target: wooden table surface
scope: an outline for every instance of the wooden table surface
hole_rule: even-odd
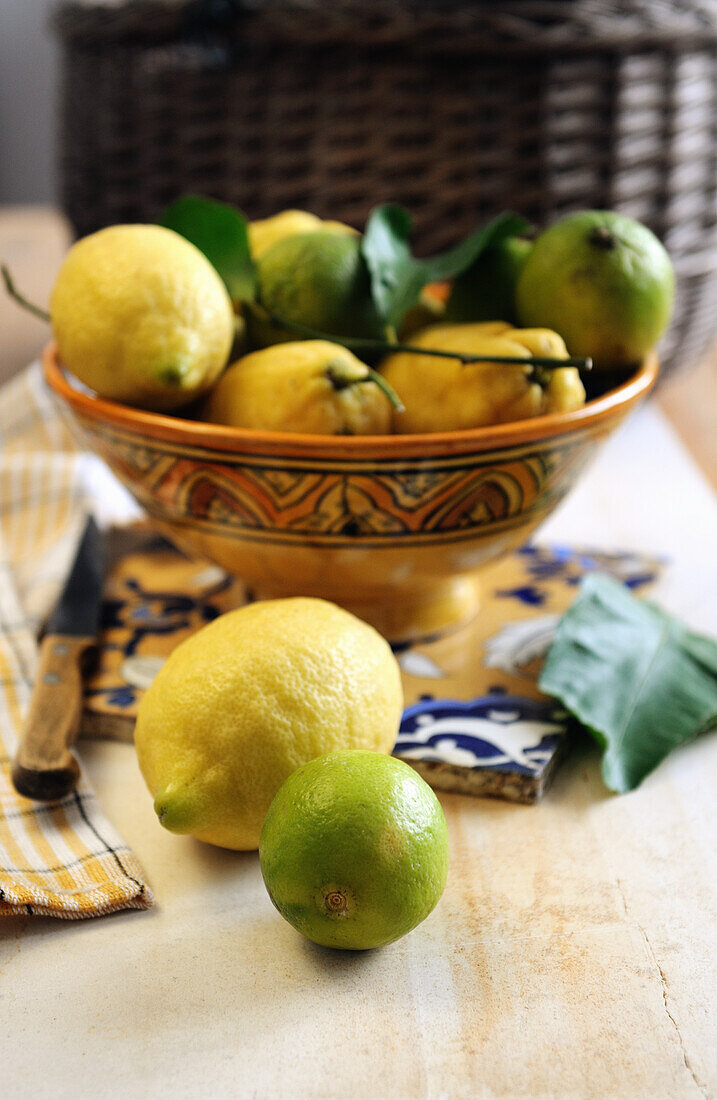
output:
[[[414,933],[383,951],[353,955],[323,951],[304,941],[273,911],[262,885],[256,855],[225,852],[165,832],[158,826],[130,746],[95,743],[82,746],[83,762],[106,814],[138,855],[159,901],[154,910],[68,924],[37,918],[12,918],[0,923],[0,969],[4,1002],[2,1090],[7,1097],[238,1096],[303,1098],[444,1097],[717,1098],[717,735],[712,733],[677,752],[632,794],[611,797],[600,784],[598,752],[589,745],[575,747],[542,804],[528,807],[460,796],[442,796],[451,834],[451,864],[446,894],[432,916]],[[656,598],[703,632],[717,630],[717,503],[708,479],[717,484],[714,419],[716,359],[676,380],[614,436],[579,485],[538,536],[600,547],[660,551],[672,559]],[[6,367],[28,358],[43,336],[31,320],[8,335],[0,314],[0,360]],[[47,288],[61,248],[39,273],[28,259],[22,284],[29,294]],[[0,258],[4,227],[13,226],[18,282],[23,253],[14,213],[0,214]],[[28,233],[41,222],[20,214]]]

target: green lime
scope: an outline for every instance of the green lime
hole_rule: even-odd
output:
[[[479,256],[475,263],[456,279],[446,306],[445,320],[454,323],[474,322],[490,320],[503,320],[514,324],[517,320],[515,301],[516,286],[520,275],[532,248],[532,241],[521,237],[508,237],[493,247],[489,248]]]
[[[355,950],[380,947],[402,937],[423,921],[435,907],[445,887],[448,864],[448,835],[444,814],[435,793],[408,764],[383,754],[361,750],[345,750],[318,757],[298,769],[285,782],[272,801],[262,829],[259,851],[262,872],[271,900],[282,916],[308,939],[325,946]]]
[[[592,357],[596,366],[607,368],[635,365],[656,345],[670,321],[674,295],[674,272],[667,252],[649,228],[628,217],[611,211],[585,211],[564,217],[538,237],[519,277],[516,299],[520,324],[556,329],[564,339],[571,355]]]
[[[340,232],[315,231],[283,238],[261,255],[257,261],[258,299],[264,310],[286,321],[333,336],[381,338],[383,334],[381,322],[372,300],[369,272],[360,250],[360,237]],[[300,338],[303,333],[287,331],[263,332],[262,340],[269,343]]]

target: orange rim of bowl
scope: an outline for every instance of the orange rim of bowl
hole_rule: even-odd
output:
[[[81,418],[106,424],[154,439],[225,452],[246,453],[265,453],[347,459],[421,457],[484,451],[528,444],[597,426],[606,421],[624,416],[654,386],[659,370],[656,353],[651,353],[629,379],[604,395],[571,412],[554,413],[499,425],[446,432],[376,436],[330,436],[235,428],[142,410],[78,390],[69,382],[58,356],[56,344],[53,340],[45,347],[42,357],[44,376],[51,390]]]

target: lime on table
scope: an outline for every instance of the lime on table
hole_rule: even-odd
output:
[[[598,368],[628,367],[641,361],[660,339],[669,324],[674,296],[674,273],[669,256],[657,237],[644,225],[622,214],[608,211],[583,211],[563,218],[538,237],[523,267],[515,292],[519,322],[526,327],[547,327],[561,333],[572,356],[591,357]]]
[[[310,761],[288,778],[272,802],[262,831],[259,850],[262,873],[272,901],[282,916],[308,939],[325,946],[355,950],[384,946],[407,934],[427,917],[439,901],[445,885],[448,865],[448,835],[444,814],[435,793],[407,763],[380,754],[357,750],[331,753]]]

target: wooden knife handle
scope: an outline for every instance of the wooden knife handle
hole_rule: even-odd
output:
[[[12,769],[12,780],[17,791],[26,797],[42,801],[54,801],[63,797],[73,789],[79,776],[79,767],[70,749],[78,734],[83,702],[82,668],[84,656],[93,643],[90,638],[54,634],[46,636],[41,644],[37,677],[29,709]]]

